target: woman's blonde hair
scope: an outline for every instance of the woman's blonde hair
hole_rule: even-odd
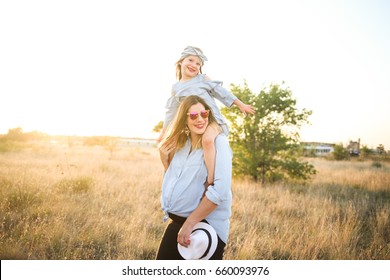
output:
[[[209,110],[208,125],[212,124],[217,122],[213,114],[211,109],[203,99],[198,96],[192,95],[184,98],[181,102],[177,112],[174,118],[171,123],[168,127],[166,132],[161,142],[160,141],[160,146],[167,144],[168,145],[174,142],[176,143],[175,147],[175,151],[176,151],[184,147],[188,137],[185,132],[187,125],[187,118],[188,118],[187,114],[191,106],[201,103],[205,108],[207,110]],[[201,143],[199,143],[199,144],[201,148]]]
[[[183,61],[186,57],[191,56],[189,55],[184,57],[183,57],[175,63],[176,67],[176,78],[180,81],[182,77],[181,65]],[[199,72],[201,75],[202,73],[202,67],[201,65]]]

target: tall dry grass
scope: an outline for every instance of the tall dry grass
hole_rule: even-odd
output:
[[[0,154],[0,259],[153,259],[165,226],[162,222],[162,213],[160,209],[160,197],[162,170],[156,147],[121,147],[112,153],[97,147],[36,145],[22,151]],[[312,161],[319,172],[311,182],[301,185],[285,185],[261,186],[249,180],[233,179],[233,214],[231,220],[230,239],[226,248],[225,259],[390,259],[390,167],[384,163],[380,168],[373,166],[371,162],[335,162],[316,159]]]

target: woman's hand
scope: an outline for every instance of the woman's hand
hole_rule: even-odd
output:
[[[172,152],[174,151],[175,147],[176,146],[174,142],[170,142],[172,143],[166,143],[162,144],[159,148],[160,158],[165,170],[167,170],[169,166],[170,162],[170,160],[172,157]]]
[[[187,248],[190,244],[190,236],[194,227],[195,224],[192,223],[188,221],[188,218],[181,228],[178,234],[177,241],[179,244]]]

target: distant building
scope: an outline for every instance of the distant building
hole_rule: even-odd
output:
[[[154,147],[152,146],[157,146],[157,140],[151,139],[130,138],[125,137],[121,137],[120,140],[119,145],[122,146],[149,146]]]
[[[313,142],[303,142],[301,143],[304,149],[304,155],[307,156],[326,156],[333,152],[334,150],[334,144],[327,143]]]
[[[378,147],[377,147],[375,152],[378,154],[385,154],[387,153],[383,144],[379,144]]]
[[[348,150],[351,156],[359,156],[360,154],[360,139],[359,137],[358,141],[350,141],[349,145],[347,146],[347,150]]]

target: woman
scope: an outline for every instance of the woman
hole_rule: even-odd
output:
[[[165,173],[162,186],[162,208],[165,214],[165,220],[171,219],[164,233],[157,255],[157,259],[183,259],[179,252],[177,243],[184,247],[188,247],[191,241],[190,236],[196,224],[202,221],[207,223],[214,228],[218,236],[218,244],[215,252],[210,259],[222,259],[229,233],[232,197],[231,189],[232,153],[226,135],[221,132],[215,139],[216,154],[215,163],[215,175],[214,184],[205,189],[204,184],[207,174],[207,170],[204,160],[202,145],[202,136],[208,126],[216,122],[211,110],[204,100],[197,96],[187,96],[180,104],[178,111],[160,144],[160,157],[165,169]]]

